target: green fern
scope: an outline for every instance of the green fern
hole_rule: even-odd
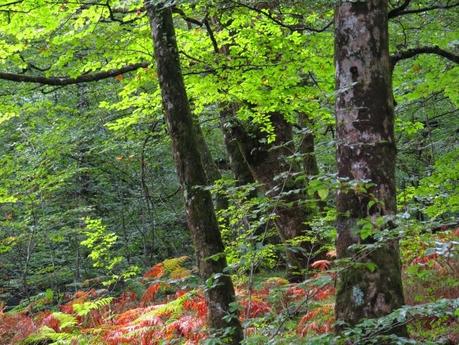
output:
[[[52,345],[69,345],[74,344],[85,345],[90,343],[88,341],[84,336],[76,334],[66,333],[59,333],[55,332],[51,327],[43,326],[35,333],[26,338],[21,344],[26,345],[39,344],[44,343]]]
[[[156,307],[152,310],[140,316],[135,322],[141,322],[149,319],[154,316],[159,316],[163,315],[168,314],[170,319],[175,319],[183,313],[183,307],[184,303],[195,295],[196,291],[191,291],[170,302]]]
[[[78,316],[85,316],[91,312],[93,310],[97,310],[101,309],[106,306],[110,305],[113,300],[113,297],[105,297],[107,298],[103,298],[92,301],[88,301],[80,304],[75,304],[74,303],[73,308],[75,312]]]
[[[77,321],[75,317],[71,315],[65,313],[59,312],[55,312],[51,314],[53,318],[59,321],[59,325],[60,329],[72,328],[77,325]]]

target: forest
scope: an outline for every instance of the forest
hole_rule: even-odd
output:
[[[0,0],[0,345],[200,345],[274,345],[459,344],[459,0]]]

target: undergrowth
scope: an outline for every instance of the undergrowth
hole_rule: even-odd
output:
[[[309,280],[293,285],[280,275],[261,273],[255,276],[252,284],[240,283],[236,286],[240,318],[244,328],[246,345],[267,344],[369,344],[381,341],[390,343],[455,344],[459,341],[459,325],[457,321],[459,304],[458,264],[445,248],[459,236],[458,231],[442,233],[433,237],[419,236],[401,244],[404,260],[403,272],[406,300],[409,305],[380,320],[368,320],[338,337],[333,336],[334,318],[334,282],[333,260],[320,260],[313,264],[317,271]],[[214,338],[206,323],[207,307],[203,289],[189,267],[188,257],[178,257],[156,264],[141,277],[128,282],[123,290],[117,294],[104,290],[91,289],[78,291],[58,305],[52,305],[53,293],[49,291],[9,311],[2,310],[0,314],[0,345],[23,344],[35,345],[44,344],[67,344],[71,345],[98,344],[116,345],[121,344],[156,345],[169,344],[219,344],[218,338]],[[411,340],[384,339],[384,327],[395,322],[408,323]]]

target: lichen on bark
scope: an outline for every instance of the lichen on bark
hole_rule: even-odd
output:
[[[336,305],[336,319],[352,326],[365,318],[375,318],[385,315],[404,304],[398,244],[396,240],[388,240],[383,244],[359,257],[360,261],[372,266],[354,265],[357,255],[349,248],[363,241],[355,230],[361,219],[393,216],[396,212],[395,191],[395,166],[394,115],[388,42],[387,0],[369,0],[367,1],[342,1],[337,4],[335,15],[335,53],[337,98],[336,103],[337,161],[339,178],[343,181],[342,187],[337,194],[337,254],[339,259],[351,259],[351,263],[338,273]],[[406,328],[396,327],[389,332],[406,335]],[[366,184],[366,188],[349,188],[353,185]],[[373,244],[372,236],[362,242]],[[377,200],[377,203],[370,207],[368,202]],[[341,331],[343,326],[337,326],[337,332]]]
[[[182,75],[172,16],[172,11],[170,7],[165,7],[161,2],[155,3],[146,0],[145,5],[150,24],[154,46],[157,71],[162,97],[165,116],[171,138],[174,158],[179,179],[184,195],[187,221],[192,237],[195,249],[199,272],[202,279],[213,283],[206,290],[206,297],[208,304],[208,323],[211,329],[218,331],[222,334],[226,334],[225,343],[235,345],[242,341],[242,328],[232,305],[235,301],[235,295],[233,285],[230,277],[226,271],[227,266],[225,257],[223,244],[214,210],[210,193],[205,187],[209,177],[205,174],[202,157],[198,147],[199,142],[197,137],[200,133],[193,125],[191,113]]]

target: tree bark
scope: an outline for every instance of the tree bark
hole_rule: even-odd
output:
[[[226,150],[228,155],[231,169],[236,180],[238,186],[241,186],[254,183],[255,181],[240,149],[236,139],[232,136],[230,132],[227,128],[223,128],[224,139],[225,143]],[[252,196],[256,196],[256,190]]]
[[[208,321],[210,327],[223,333],[229,328],[233,328],[225,342],[229,344],[239,344],[242,339],[242,329],[237,316],[231,310],[231,305],[235,300],[234,290],[231,279],[225,271],[227,266],[224,254],[224,249],[213,207],[210,192],[202,188],[207,182],[200,154],[197,148],[196,134],[193,128],[192,117],[181,71],[178,51],[172,17],[172,9],[161,2],[144,1],[150,23],[154,45],[157,72],[162,93],[163,106],[172,141],[174,158],[180,182],[184,193],[187,221],[195,247],[200,276],[206,280],[212,279],[212,286],[205,291],[208,304]]]
[[[404,304],[398,242],[394,240],[387,241],[380,248],[366,254],[360,261],[376,264],[374,272],[352,264],[357,258],[349,246],[363,242],[358,234],[358,220],[394,215],[396,211],[395,163],[396,151],[394,136],[394,105],[391,81],[391,68],[388,45],[387,0],[368,0],[366,1],[340,1],[336,7],[335,18],[335,55],[337,100],[336,98],[337,154],[338,175],[342,182],[341,187],[337,194],[337,259],[351,258],[351,266],[342,269],[338,275],[336,305],[336,319],[351,326],[366,318],[376,318],[387,314]],[[366,181],[371,181],[371,186],[366,190],[350,187],[352,182],[360,184]],[[406,336],[406,327],[395,327],[388,332]],[[378,203],[370,206],[369,201],[376,198]],[[341,331],[344,326],[337,326],[337,332]],[[372,244],[371,237],[365,241]]]
[[[275,130],[276,138],[274,143],[270,144],[262,142],[265,135],[256,128],[248,130],[234,119],[231,127],[232,135],[236,138],[242,153],[250,169],[255,180],[261,184],[266,194],[276,201],[273,211],[275,215],[275,223],[281,240],[287,244],[286,254],[288,265],[288,278],[292,281],[299,281],[304,279],[304,270],[321,255],[317,252],[321,247],[315,235],[307,224],[310,214],[304,202],[306,196],[304,192],[305,186],[295,180],[294,173],[300,170],[293,162],[287,160],[295,151],[293,140],[292,126],[278,113],[271,113],[271,120]],[[291,247],[290,241],[304,236],[309,238],[300,240],[295,249]]]
[[[235,104],[231,105],[221,106],[220,113],[221,128],[224,136],[225,147],[228,155],[232,172],[239,186],[250,184],[255,182],[250,169],[239,146],[237,137],[235,137],[231,128],[232,124],[231,122],[235,115]],[[256,196],[256,193],[252,196]]]
[[[319,170],[314,150],[315,146],[314,141],[314,135],[311,129],[311,122],[307,115],[303,113],[299,113],[299,124],[302,129],[304,133],[299,146],[299,151],[303,156],[303,167],[304,171],[307,176],[315,176],[319,174]]]

